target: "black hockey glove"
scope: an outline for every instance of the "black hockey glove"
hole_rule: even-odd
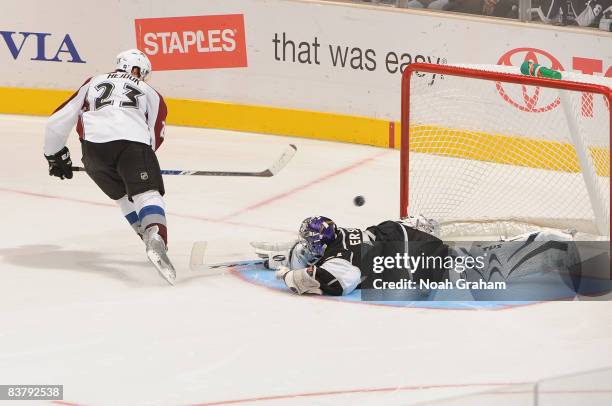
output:
[[[69,179],[73,178],[72,163],[69,151],[67,147],[65,147],[55,154],[50,156],[44,155],[49,164],[49,175],[58,177],[62,179],[66,178]]]

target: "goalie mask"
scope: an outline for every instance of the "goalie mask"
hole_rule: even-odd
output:
[[[322,256],[327,246],[336,239],[336,225],[331,219],[321,216],[317,216],[315,217],[309,217],[302,222],[299,233],[300,237],[304,242],[308,250],[313,254],[317,256]]]
[[[140,79],[145,80],[152,70],[151,63],[148,58],[144,53],[137,49],[131,49],[120,53],[117,55],[117,59],[115,69],[126,72],[131,74],[134,67],[139,68],[140,72]]]

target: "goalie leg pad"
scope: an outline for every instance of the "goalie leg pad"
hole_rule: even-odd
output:
[[[311,268],[303,268],[295,270],[290,270],[286,267],[281,267],[276,273],[277,279],[282,279],[290,290],[298,295],[307,294],[313,294],[322,295],[321,284],[315,279],[314,270]]]

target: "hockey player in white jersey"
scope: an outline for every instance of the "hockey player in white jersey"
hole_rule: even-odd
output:
[[[129,223],[145,243],[147,256],[159,272],[172,285],[176,276],[174,268],[167,255],[167,229],[163,196],[165,192],[159,164],[155,152],[164,141],[164,129],[167,110],[163,97],[145,82],[151,71],[151,64],[145,54],[135,48],[118,54],[114,72],[98,75],[90,78],[65,102],[56,109],[47,121],[44,148],[44,153],[49,165],[49,174],[63,179],[72,179],[71,158],[66,143],[70,131],[75,126],[81,142],[83,163],[87,173],[103,192],[116,203]]]

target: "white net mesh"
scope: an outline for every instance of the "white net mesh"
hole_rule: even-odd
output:
[[[610,235],[610,175],[609,171],[610,115],[608,101],[603,95],[456,76],[416,72],[411,76],[410,95],[403,103],[409,103],[410,112],[408,205],[410,214],[422,214],[441,222],[444,237],[458,232],[464,235],[502,235],[516,234],[534,227],[567,228],[594,235]],[[563,72],[563,80],[611,85],[611,79]],[[520,74],[519,68],[496,66],[468,66],[475,69]]]

